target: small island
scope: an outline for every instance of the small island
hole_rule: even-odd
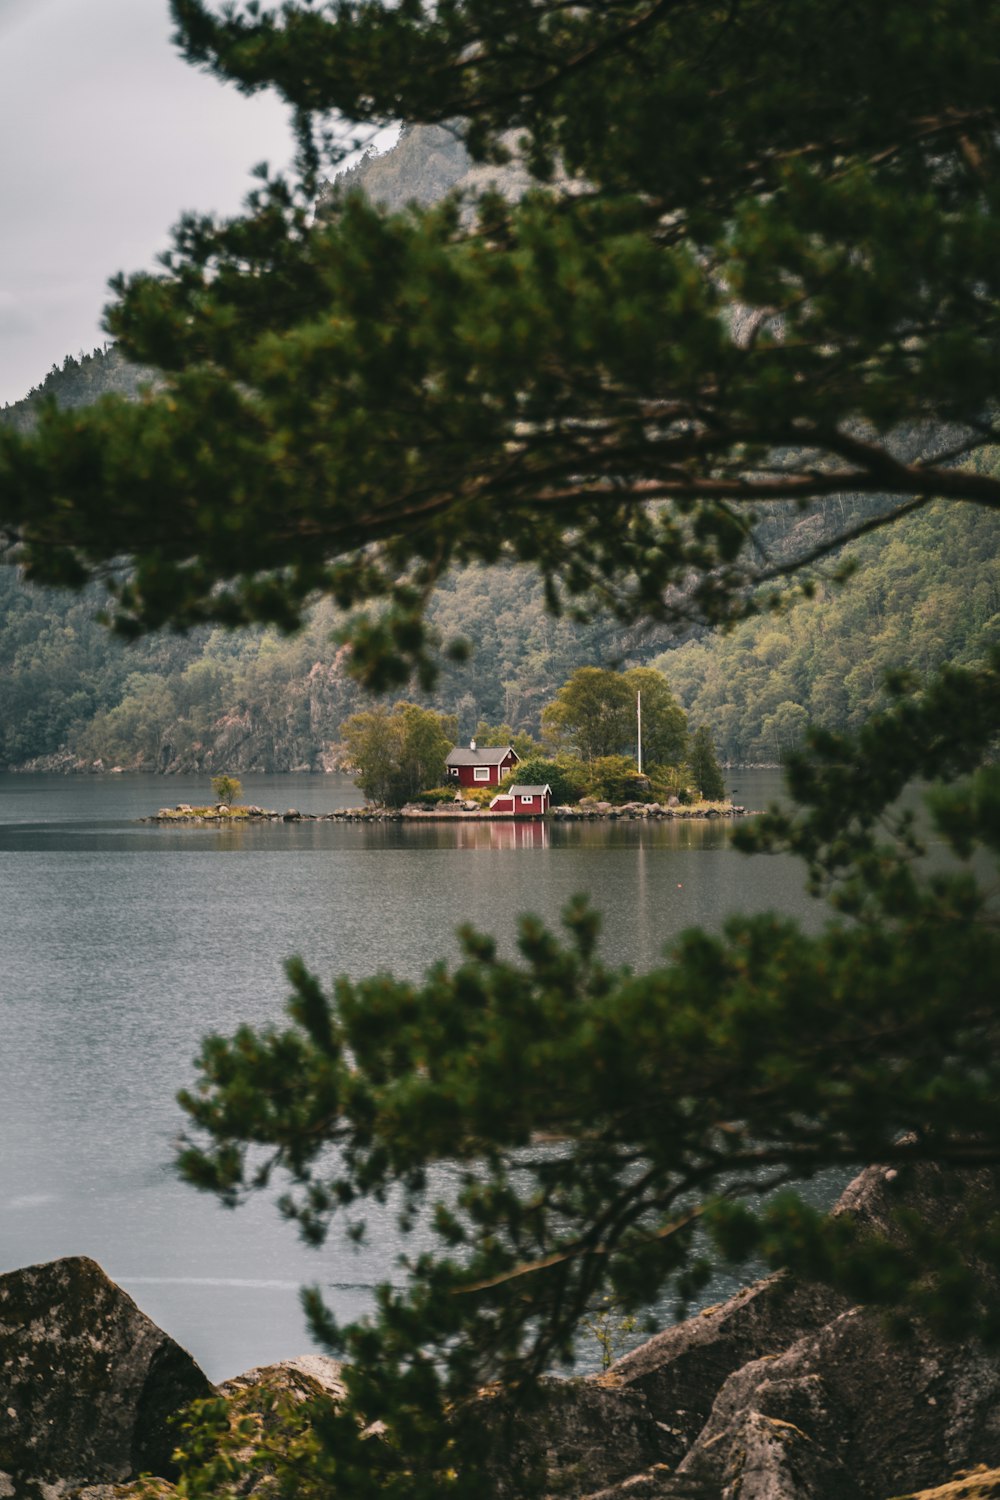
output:
[[[295,808],[283,812],[254,805],[215,805],[197,806],[181,803],[171,808],[164,807],[141,822],[226,825],[249,822],[291,823],[331,821],[335,822],[470,821],[513,821],[549,819],[554,821],[700,819],[747,817],[749,809],[733,803],[701,801],[684,805],[632,802],[617,805],[588,798],[576,804],[548,807],[543,811],[494,810],[456,796],[451,802],[443,801],[428,805],[409,803],[397,809],[371,804],[335,809],[325,813],[305,813]]]
[[[426,820],[583,820],[731,818],[745,816],[748,810],[728,797],[709,735],[701,730],[689,742],[685,725],[671,727],[676,741],[673,764],[659,764],[644,773],[640,755],[604,754],[587,762],[564,754],[548,760],[529,737],[500,732],[484,744],[473,736],[466,747],[449,743],[445,716],[401,702],[392,711],[357,715],[345,725],[357,785],[368,800],[362,805],[309,815],[291,807],[283,813],[239,802],[243,786],[229,773],[212,778],[213,803],[199,807],[182,802],[141,821],[199,823],[337,821],[360,822]],[[386,748],[394,742],[396,767]],[[420,755],[408,741],[419,741]]]

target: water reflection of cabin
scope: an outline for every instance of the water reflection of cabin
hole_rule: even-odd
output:
[[[421,834],[426,827],[442,830],[438,846],[444,848],[506,850],[547,849],[550,845],[550,822],[545,818],[490,817],[482,819],[470,819],[452,823],[425,824],[421,828]]]
[[[473,738],[468,749],[457,747],[450,751],[446,759],[448,777],[456,779],[461,786],[477,786],[498,785],[515,767],[520,759],[512,746],[478,748]]]
[[[495,813],[505,813],[521,817],[541,816],[548,811],[551,803],[551,787],[547,784],[542,786],[513,785],[506,791],[495,796],[490,803],[490,812]]]
[[[547,820],[538,817],[521,819],[515,817],[503,820],[493,819],[480,826],[489,832],[489,844],[492,849],[503,850],[519,850],[549,847],[550,828]]]

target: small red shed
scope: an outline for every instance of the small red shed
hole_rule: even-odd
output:
[[[498,785],[515,767],[520,759],[512,746],[478,748],[473,738],[468,749],[456,747],[447,756],[446,765],[449,778],[456,779],[461,786],[477,786]]]
[[[494,797],[490,803],[490,812],[507,813],[516,816],[540,816],[548,811],[551,803],[551,787],[547,784],[542,786],[515,785]]]

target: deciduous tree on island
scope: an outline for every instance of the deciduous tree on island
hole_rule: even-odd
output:
[[[232,806],[242,795],[243,789],[240,780],[228,774],[222,774],[212,778],[211,783],[213,794],[218,802]]]
[[[969,0],[877,5],[561,0],[229,7],[172,0],[186,57],[248,91],[275,86],[298,112],[301,182],[265,177],[242,218],[182,220],[162,273],[119,280],[107,325],[127,355],[164,372],[146,399],[43,414],[35,432],[0,431],[0,523],[30,578],[71,587],[101,576],[118,630],[265,620],[292,627],[317,590],[360,612],[350,630],[355,670],[376,687],[432,678],[435,646],[422,617],[433,582],[455,563],[511,557],[538,565],[553,609],[609,608],[622,622],[727,620],[767,605],[769,584],[793,576],[806,591],[846,538],[900,523],[935,499],[1000,508],[995,442],[1000,223],[997,116],[1000,9]],[[198,1086],[184,1098],[196,1139],[182,1160],[188,1178],[229,1201],[284,1173],[287,1211],[318,1242],[331,1215],[394,1191],[407,1221],[425,1207],[439,1247],[415,1257],[404,1283],[382,1288],[371,1321],[341,1330],[311,1293],[313,1326],[351,1361],[346,1406],[302,1438],[286,1481],[301,1494],[481,1495],[487,1478],[464,1448],[463,1398],[495,1378],[520,1387],[570,1353],[576,1322],[606,1293],[628,1313],[673,1285],[689,1296],[704,1278],[706,1248],[779,1262],[949,1327],[1000,1334],[996,1309],[976,1310],[975,1257],[999,1258],[996,1204],[970,1223],[960,1251],[911,1222],[906,1248],[862,1244],[789,1198],[739,1205],[737,1189],[794,1183],[825,1166],[927,1159],[957,1165],[1000,1160],[996,916],[969,856],[1000,847],[1000,779],[994,764],[1000,684],[997,664],[945,672],[922,690],[897,682],[895,702],[852,738],[821,734],[789,772],[800,810],[767,817],[749,841],[798,853],[833,908],[826,928],[809,936],[783,917],[734,918],[721,935],[688,933],[662,967],[643,976],[606,972],[596,952],[598,917],[575,902],[561,937],[523,920],[517,960],[499,957],[492,939],[466,930],[460,962],[412,982],[342,980],[330,996],[295,962],[289,1031],[207,1042]],[[499,162],[516,139],[535,190],[388,216],[350,193],[312,217],[323,144],[313,127],[326,110],[356,122],[452,122],[479,160]],[[890,809],[912,778],[934,781],[933,824],[956,862],[929,874],[914,857],[914,828]],[[192,1445],[187,1493],[218,1494],[226,1481]],[[819,511],[773,549],[779,505]]]
[[[583,667],[574,672],[542,714],[543,731],[558,744],[572,749],[584,760],[638,752],[640,697],[643,752],[645,764],[675,765],[683,760],[687,746],[687,720],[673,696],[663,674],[653,668],[636,668],[623,672],[597,667]]]
[[[398,807],[424,789],[441,785],[444,780],[446,755],[453,746],[457,727],[454,716],[443,715],[408,702],[396,702],[391,710],[381,706],[352,715],[340,727],[350,761],[356,773],[356,783],[371,801],[380,805]]]

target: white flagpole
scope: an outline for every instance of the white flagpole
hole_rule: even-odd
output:
[[[637,764],[640,775],[642,771],[642,732],[641,709],[641,691],[637,691]]]

